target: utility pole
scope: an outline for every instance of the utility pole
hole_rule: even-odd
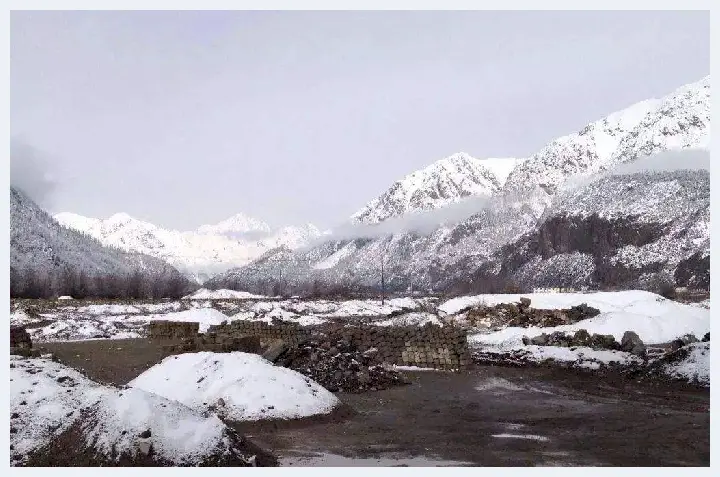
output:
[[[381,305],[384,305],[385,294],[385,290],[384,269],[384,255],[385,254],[381,255]]]

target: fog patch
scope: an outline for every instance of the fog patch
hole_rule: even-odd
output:
[[[20,190],[39,205],[46,207],[51,205],[53,194],[58,185],[51,173],[51,163],[49,157],[33,147],[15,138],[11,138],[10,173],[10,181],[11,187]]]

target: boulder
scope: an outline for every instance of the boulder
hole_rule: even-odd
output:
[[[709,342],[710,340],[710,332],[708,332],[703,336],[702,341],[705,342]]]
[[[275,363],[281,355],[287,351],[288,347],[284,340],[278,339],[273,341],[267,349],[262,355],[265,359],[271,362]]]
[[[647,349],[643,342],[640,338],[635,332],[631,331],[626,331],[623,336],[621,341],[620,348],[623,351],[628,352],[637,356],[641,357],[645,357],[647,353]]]
[[[520,301],[520,307],[523,308],[529,308],[531,303],[531,301],[529,298],[525,297],[521,297],[519,301]]]
[[[548,343],[548,336],[544,333],[531,339],[531,344],[541,346],[547,345]]]

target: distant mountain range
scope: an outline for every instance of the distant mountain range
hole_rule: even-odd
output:
[[[279,286],[292,293],[334,288],[340,289],[379,290],[381,267],[388,287],[393,290],[497,291],[510,286],[528,288],[539,286],[591,287],[652,287],[661,282],[698,288],[709,288],[709,170],[690,170],[688,155],[706,154],[710,142],[710,76],[657,99],[646,100],[587,125],[578,132],[553,140],[531,157],[514,159],[476,159],[465,153],[454,154],[391,184],[387,191],[370,201],[348,220],[356,227],[344,235],[333,234],[297,251],[285,247],[268,251],[249,264],[218,275],[205,283],[207,287],[228,287],[264,293]],[[629,170],[627,164],[645,164],[641,169]],[[465,203],[465,214],[459,215],[456,209]],[[664,151],[685,151],[669,157]],[[423,222],[422,229],[411,225]]]
[[[106,219],[90,218],[64,211],[53,216],[59,223],[96,239],[104,245],[152,256],[166,261],[180,270],[187,276],[199,283],[230,268],[245,265],[269,250],[282,246],[293,249],[307,244],[311,240],[321,236],[322,232],[311,224],[285,227],[273,230],[266,222],[241,214],[237,214],[217,224],[200,226],[197,230],[184,232],[164,229],[153,224],[136,219],[124,213],[118,213]]]

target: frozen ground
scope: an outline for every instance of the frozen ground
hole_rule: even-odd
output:
[[[224,418],[233,421],[253,421],[265,419],[291,419],[329,413],[340,404],[339,400],[331,393],[312,380],[293,370],[275,366],[258,355],[238,352],[228,353],[199,352],[170,356],[148,370],[129,383],[129,386],[147,391],[182,403],[199,411],[213,410]]]
[[[78,426],[81,437],[78,446],[83,449],[89,448],[109,461],[116,460],[123,456],[135,457],[143,449],[153,448],[153,458],[173,464],[197,464],[212,456],[228,453],[236,453],[227,428],[215,414],[203,415],[179,403],[139,389],[120,389],[99,384],[85,377],[73,369],[46,359],[26,359],[10,356],[11,465],[22,465],[33,451],[44,449],[72,426]]]

